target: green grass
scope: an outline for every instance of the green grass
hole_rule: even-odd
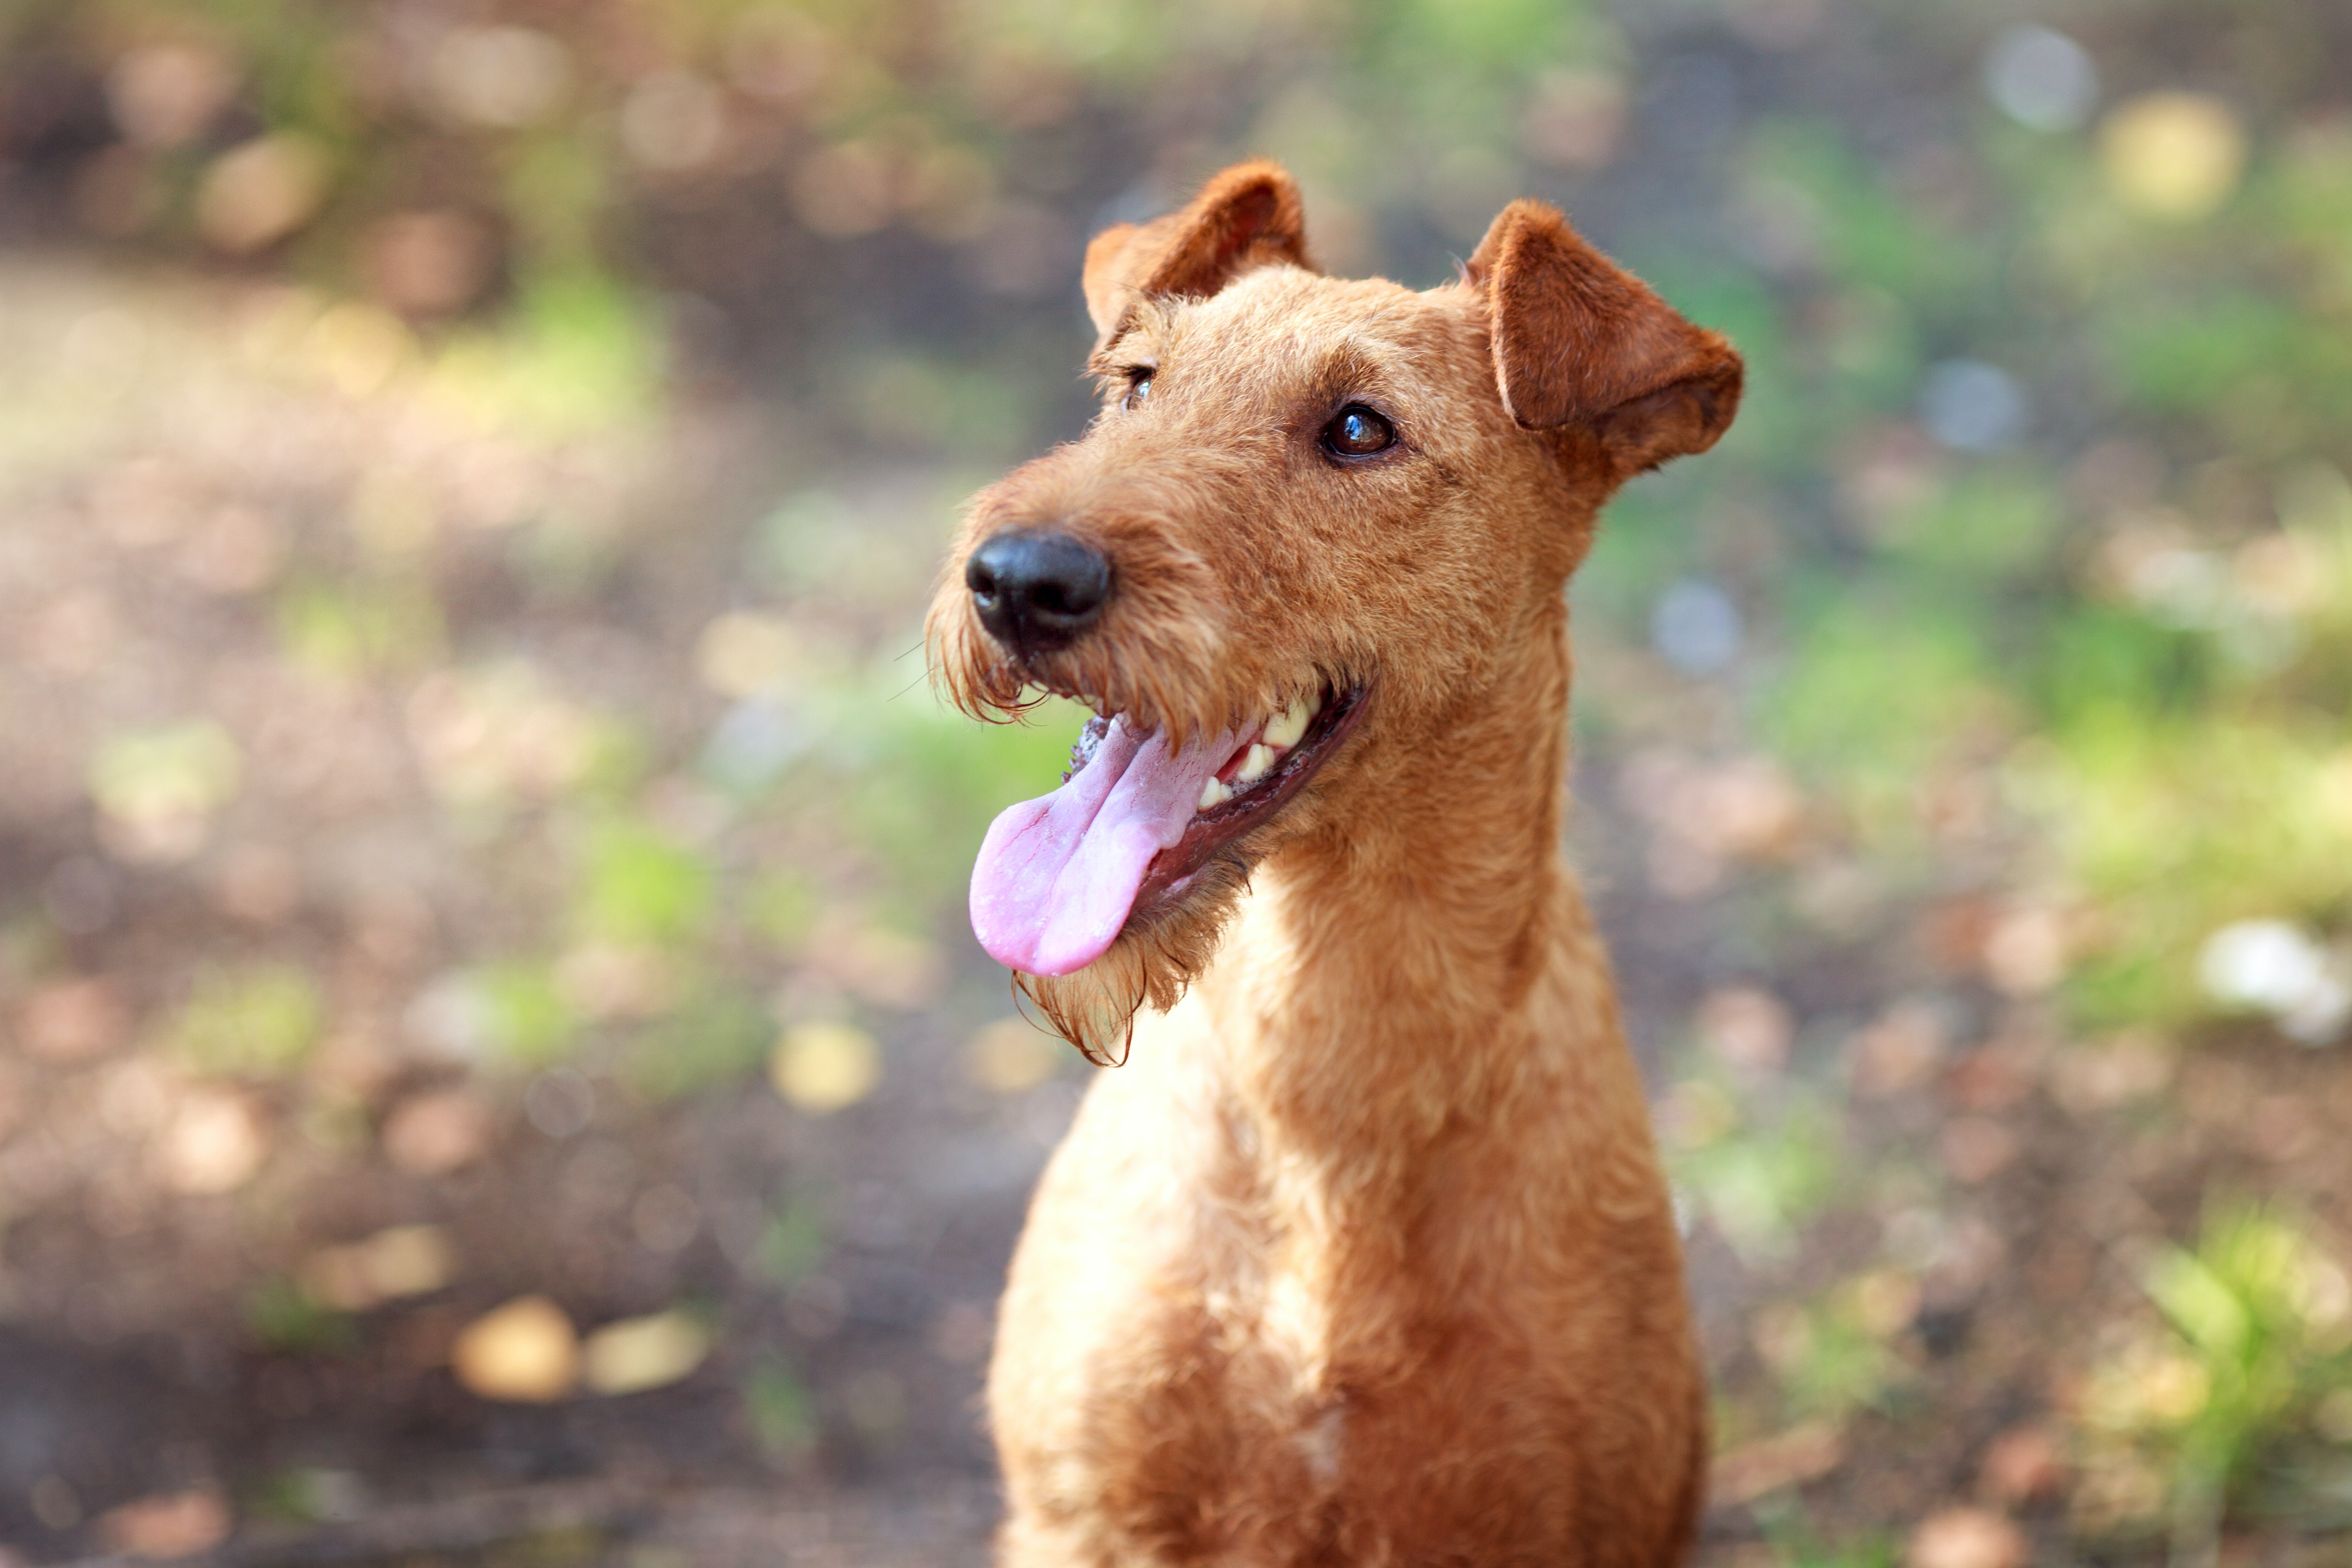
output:
[[[312,980],[303,970],[289,966],[273,966],[238,971],[215,971],[200,976],[174,1030],[182,1058],[192,1070],[204,1074],[263,1078],[280,1076],[300,1066],[317,1043],[323,1022],[323,1008]]]
[[[2224,1520],[2232,1511],[2255,1502],[2284,1456],[2316,1440],[2315,1417],[2352,1383],[2352,1284],[2299,1216],[2263,1204],[2215,1203],[2192,1247],[2163,1247],[2148,1257],[2140,1276],[2158,1318],[2149,1332],[2095,1370],[2086,1398],[2086,1416],[2095,1432],[2140,1450],[2161,1467],[2168,1480],[2169,1529],[2175,1563],[2210,1562]]]

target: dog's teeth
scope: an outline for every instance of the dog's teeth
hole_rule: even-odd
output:
[[[1262,739],[1269,746],[1286,749],[1297,744],[1319,706],[1316,698],[1301,695],[1284,712],[1268,722]]]
[[[1277,760],[1276,752],[1265,743],[1258,743],[1251,747],[1234,779],[1235,785],[1245,785],[1262,779],[1272,770]]]
[[[1232,799],[1234,791],[1221,780],[1212,776],[1204,784],[1196,810],[1206,811]]]

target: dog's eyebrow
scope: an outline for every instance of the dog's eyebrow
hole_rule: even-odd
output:
[[[1148,329],[1150,318],[1161,314],[1150,298],[1140,297],[1129,302],[1110,331],[1106,333],[1086,364],[1087,372],[1098,377],[1116,377],[1130,368],[1127,357],[1115,352],[1129,339]]]
[[[1313,383],[1319,396],[1332,401],[1350,393],[1381,394],[1391,391],[1391,380],[1381,359],[1358,341],[1342,341],[1325,352],[1315,371]]]

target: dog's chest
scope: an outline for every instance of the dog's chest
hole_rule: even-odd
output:
[[[1187,1217],[1187,1239],[1166,1253],[1133,1338],[1097,1349],[1097,1388],[1120,1391],[1104,1435],[1118,1437],[1097,1451],[1108,1471],[1132,1485],[1129,1526],[1135,1539],[1161,1542],[1171,1558],[1196,1549],[1215,1559],[1224,1542],[1283,1535],[1295,1555],[1265,1561],[1314,1563],[1350,1541],[1349,1562],[1382,1560],[1362,1548],[1415,1532],[1398,1510],[1407,1498],[1424,1525],[1452,1509],[1445,1483],[1425,1472],[1429,1443],[1465,1420],[1465,1389],[1516,1387],[1526,1396],[1525,1372],[1489,1336],[1464,1333],[1463,1301],[1433,1304],[1389,1241],[1370,1234],[1318,1185],[1289,1192],[1266,1180],[1239,1181],[1230,1168],[1195,1175],[1192,1193],[1254,1194],[1255,1202],[1197,1203]],[[1507,1439],[1528,1411],[1480,1411],[1489,1437]]]
[[[1465,1262],[1507,1249],[1475,1242],[1483,1221],[1449,1199],[1370,1202],[1368,1183],[1244,1130],[1229,1096],[1180,1065],[1201,1061],[1200,1041],[1139,1040],[1133,1066],[1099,1081],[1045,1179],[1013,1272],[991,1385],[996,1432],[1021,1516],[1071,1520],[1108,1560],[1139,1563],[1217,1562],[1233,1567],[1458,1562],[1443,1543],[1474,1538],[1477,1519],[1515,1518],[1550,1540],[1562,1490],[1565,1386],[1538,1366],[1537,1343],[1561,1344],[1552,1302],[1530,1298],[1516,1270]]]
[[[1555,1462],[1512,1476],[1512,1461],[1430,1470],[1431,1454],[1475,1452],[1533,1458],[1533,1389],[1490,1340],[1430,1322],[1405,1299],[1332,1299],[1317,1281],[1276,1267],[1259,1281],[1235,1280],[1185,1301],[1181,1291],[1168,1301],[1147,1333],[1113,1353],[1128,1363],[1097,1387],[1124,1390],[1094,1452],[1121,1536],[1151,1551],[1141,1561],[1234,1561],[1235,1542],[1254,1542],[1253,1564],[1412,1562],[1412,1542],[1457,1539],[1475,1513],[1506,1503],[1524,1512],[1559,1475]],[[1495,1389],[1516,1390],[1518,1408],[1485,1397]]]

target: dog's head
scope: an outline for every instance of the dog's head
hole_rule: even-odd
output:
[[[1321,277],[1310,263],[1298,193],[1280,168],[1259,162],[1225,170],[1181,213],[1100,234],[1087,249],[1084,280],[1104,408],[1084,437],[1022,467],[973,501],[928,619],[935,674],[968,712],[1002,717],[1040,689],[1077,698],[1096,709],[1065,788],[998,819],[973,879],[974,929],[1070,1037],[1090,1051],[1118,1036],[1139,1005],[1168,1006],[1207,958],[1251,867],[1298,838],[1344,821],[1379,749],[1442,744],[1444,714],[1502,669],[1510,641],[1528,635],[1589,547],[1596,507],[1630,476],[1714,444],[1733,418],[1742,382],[1738,355],[1585,244],[1553,208],[1521,201],[1503,211],[1455,282],[1426,291]]]

